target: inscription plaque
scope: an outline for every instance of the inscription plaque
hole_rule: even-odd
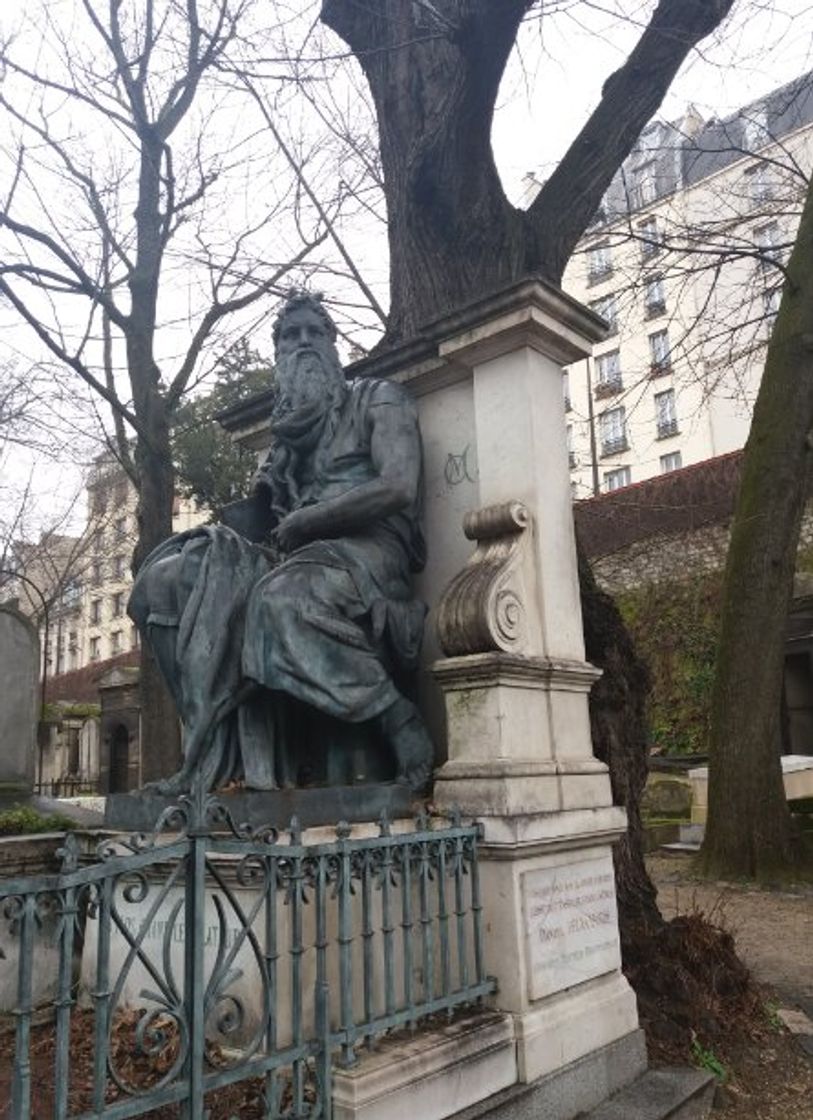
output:
[[[620,967],[620,950],[614,877],[611,854],[572,863],[564,863],[527,872],[522,876],[522,890],[526,935],[526,962],[528,977],[528,995],[531,1000],[539,999]]]

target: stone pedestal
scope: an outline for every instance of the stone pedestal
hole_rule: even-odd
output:
[[[635,1077],[644,1066],[634,995],[622,976],[611,846],[625,829],[625,814],[613,805],[607,768],[592,755],[587,694],[600,673],[585,661],[569,476],[562,366],[586,356],[605,330],[599,319],[552,287],[530,280],[429,326],[423,347],[388,357],[390,369],[370,368],[408,383],[418,399],[425,448],[427,537],[431,556],[418,588],[430,606],[430,640],[421,698],[434,731],[445,739],[446,759],[435,774],[434,802],[443,811],[456,807],[485,823],[480,862],[487,971],[498,979],[496,1006],[513,1017],[519,1081],[554,1085],[579,1063],[601,1063],[613,1047],[628,1050],[625,1078]],[[594,1100],[580,1099],[578,1111],[599,1102],[601,1089]]]

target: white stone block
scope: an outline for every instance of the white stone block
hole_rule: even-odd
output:
[[[383,1043],[378,1050],[363,1055],[357,1065],[347,1070],[335,1070],[333,1081],[333,1116],[338,1120],[441,1120],[516,1083],[517,1069],[512,1016],[489,1011],[434,1031],[422,1031],[410,1038],[399,1037]]]
[[[560,1069],[579,1058],[628,1035],[638,1027],[637,1008],[635,995],[623,976],[616,972],[595,979],[573,989],[568,989],[542,1002],[535,1008],[515,1018],[519,1080],[529,1082]]]

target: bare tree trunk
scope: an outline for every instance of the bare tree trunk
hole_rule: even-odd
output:
[[[391,307],[384,347],[414,335],[424,323],[453,308],[531,273],[558,284],[566,263],[616,171],[662,99],[678,67],[693,45],[722,21],[734,0],[661,0],[631,57],[605,84],[600,104],[531,209],[523,213],[507,202],[491,152],[492,119],[499,84],[521,21],[534,4],[529,0],[435,0],[431,6],[406,0],[381,0],[375,5],[360,5],[351,0],[323,0],[322,19],[351,46],[369,82],[377,112],[389,224]],[[628,942],[639,932],[663,926],[644,864],[639,802],[646,776],[647,745],[643,710],[649,682],[614,603],[599,590],[583,558],[580,570],[587,656],[605,672],[590,703],[595,750],[609,765],[615,798],[628,809],[629,830],[616,855],[622,935]]]
[[[500,81],[522,20],[535,0],[433,0],[432,5],[405,0],[381,0],[373,6],[349,0],[323,0],[322,19],[350,45],[367,77],[376,107],[389,222],[390,258],[390,313],[383,347],[411,338],[425,322],[528,274],[559,283],[566,264],[616,172],[648,120],[658,108],[676,72],[694,44],[715,29],[730,9],[734,0],[661,0],[631,57],[607,82],[595,111],[528,212],[513,208],[503,192],[491,150],[492,119]]]
[[[796,856],[782,779],[780,718],[786,620],[792,592],[796,552],[811,469],[811,429],[813,425],[813,185],[805,203],[795,246],[788,264],[786,285],[772,334],[743,463],[742,477],[727,559],[721,631],[712,699],[708,824],[700,861],[706,872],[715,876],[768,878],[792,865]]]
[[[384,346],[409,337],[427,320],[530,273],[558,284],[566,262],[617,169],[658,104],[690,45],[722,19],[731,1],[662,0],[632,59],[606,83],[602,102],[570,151],[567,189],[553,176],[546,197],[525,214],[511,206],[502,189],[490,149],[492,117],[499,83],[521,20],[532,6],[531,0],[436,0],[431,7],[406,0],[388,0],[371,8],[343,0],[325,0],[322,18],[350,44],[366,73],[377,109],[389,222],[391,258],[391,312]],[[605,673],[592,695],[591,716],[596,753],[609,764],[614,796],[628,810],[629,830],[615,855],[623,939],[627,943],[663,926],[644,863],[639,801],[647,773],[647,744],[644,708],[649,682],[613,601],[599,590],[583,558],[580,570],[587,654]]]
[[[590,695],[590,716],[594,753],[609,766],[614,802],[626,808],[628,825],[626,832],[614,849],[614,859],[622,946],[627,946],[661,928],[664,923],[657,906],[656,893],[645,866],[640,800],[647,779],[648,736],[645,701],[650,687],[649,672],[636,654],[632,641],[614,601],[598,587],[583,550],[579,546],[579,572],[587,659],[604,671]]]
[[[139,490],[138,517],[139,538],[134,560],[135,571],[156,546],[171,535],[174,492],[174,472],[170,442],[170,420],[166,397],[160,386],[160,372],[155,357],[156,312],[163,248],[161,197],[161,170],[162,144],[154,129],[142,124],[139,140],[141,144],[137,220],[137,247],[135,265],[128,279],[132,303],[126,331],[127,360],[135,410],[145,434],[137,440],[135,459]],[[150,650],[142,646],[140,670],[141,728],[141,782],[153,781],[177,772],[182,762],[177,710]]]
[[[152,423],[150,446],[139,439],[135,457],[139,480],[138,522],[139,538],[132,566],[136,572],[149,552],[171,534],[174,493],[174,475],[169,440],[169,431],[165,416]],[[142,646],[140,665],[140,698],[141,704],[140,735],[142,783],[153,781],[176,773],[182,764],[180,730],[177,710],[152,653],[147,646]]]

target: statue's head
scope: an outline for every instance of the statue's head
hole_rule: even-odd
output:
[[[328,338],[334,345],[337,335],[335,324],[324,307],[321,295],[298,289],[291,289],[273,324],[273,338],[275,352],[279,353],[280,348],[290,349],[296,330],[301,330],[303,323],[308,332],[313,326],[322,336]]]
[[[335,343],[336,329],[319,296],[309,292],[293,290],[288,296],[273,325],[273,334],[277,380],[281,391],[281,404],[284,409],[294,409],[315,404],[320,400],[333,400],[345,390],[345,380]]]

